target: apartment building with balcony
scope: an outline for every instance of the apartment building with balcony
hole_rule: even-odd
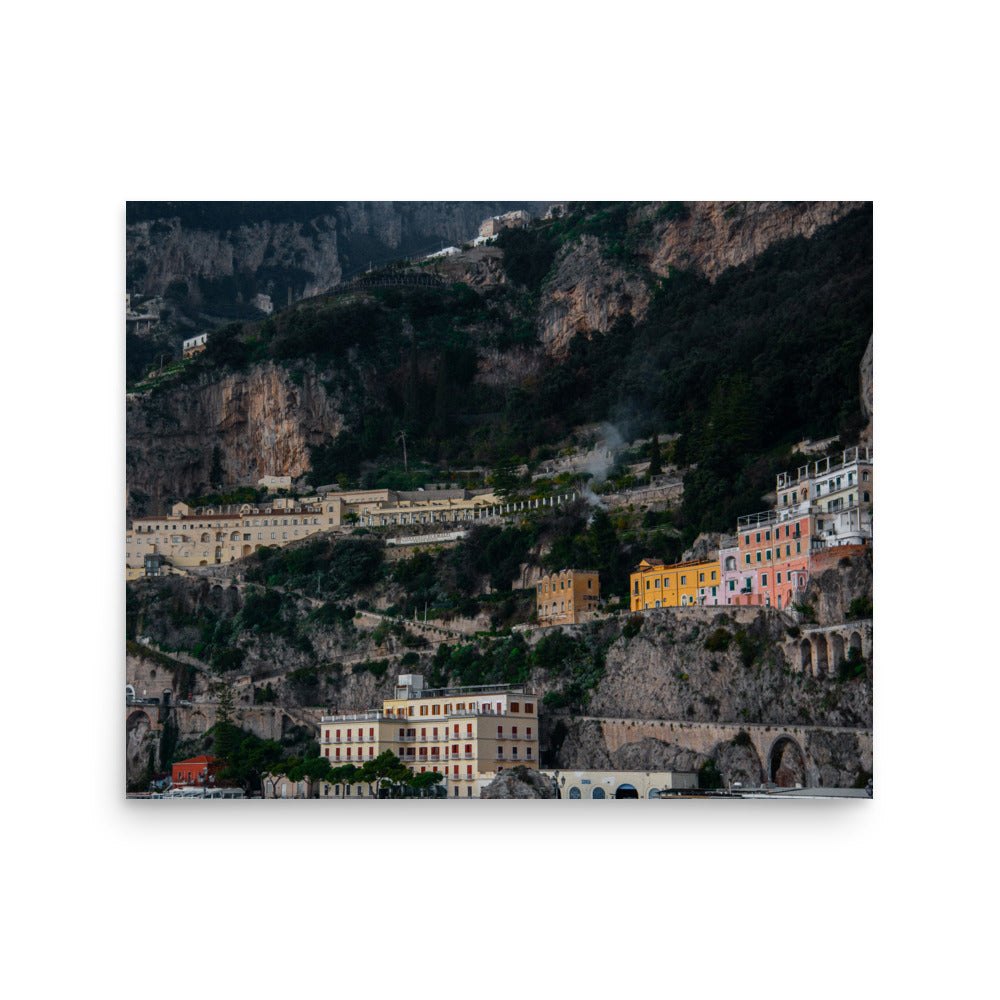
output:
[[[600,596],[599,574],[595,571],[567,569],[540,578],[536,587],[536,611],[539,624],[545,626],[572,624],[591,619],[597,610]]]
[[[862,447],[847,448],[838,456],[828,456],[798,468],[795,473],[781,473],[776,478],[777,510],[784,510],[807,500],[824,523],[818,527],[830,545],[849,544],[863,544],[872,537],[873,476],[873,449]]]
[[[651,558],[642,561],[630,578],[630,606],[632,611],[664,607],[680,607],[702,604],[712,605],[725,603],[722,598],[720,565],[718,560],[694,560],[665,566],[661,559]]]
[[[807,500],[791,507],[742,516],[738,520],[738,539],[735,580],[737,585],[726,592],[731,604],[787,607],[800,596],[808,581],[810,553],[823,544],[817,535],[816,516]]]
[[[382,709],[322,717],[319,732],[320,752],[335,766],[353,762],[357,767],[391,749],[414,774],[426,771],[440,772],[446,780],[449,797],[477,798],[481,787],[507,766],[522,764],[536,768],[538,759],[538,701],[524,685],[499,685],[433,689],[425,688],[422,675],[399,675],[393,697],[383,701]],[[339,787],[333,786],[334,794],[339,794]]]

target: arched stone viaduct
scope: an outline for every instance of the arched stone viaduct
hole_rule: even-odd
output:
[[[871,619],[828,626],[802,628],[799,639],[791,640],[792,648],[789,660],[793,669],[816,677],[835,676],[843,662],[853,656],[866,660],[872,657],[873,631]]]
[[[704,723],[668,720],[617,719],[598,718],[591,720],[600,723],[607,749],[612,752],[629,743],[651,738],[712,757],[718,745],[733,742],[741,731],[747,734],[759,760],[764,780],[778,784],[785,784],[787,775],[801,773],[803,787],[823,787],[821,767],[826,761],[826,746],[832,738],[846,738],[859,757],[861,769],[872,774],[872,730],[836,727],[798,726],[728,723]]]
[[[160,732],[168,714],[173,713],[181,740],[205,734],[215,723],[217,716],[217,705],[213,702],[179,702],[168,706],[126,701],[126,728],[128,733],[140,728],[150,732]],[[273,705],[261,705],[236,709],[233,720],[241,727],[259,738],[279,740],[293,727],[299,725],[317,728],[323,710],[298,709],[294,718],[286,709]]]

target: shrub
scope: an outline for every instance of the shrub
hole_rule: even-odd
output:
[[[716,652],[723,652],[727,650],[733,637],[729,631],[721,627],[715,630],[706,640],[704,644],[704,648],[709,651]]]
[[[748,732],[741,729],[731,741],[734,745],[744,747],[752,747],[752,740]]]
[[[873,602],[871,596],[864,596],[853,599],[848,608],[847,615],[848,619],[871,619],[873,616]]]
[[[640,615],[633,615],[628,621],[622,629],[622,636],[628,641],[640,632],[644,621],[644,616]]]

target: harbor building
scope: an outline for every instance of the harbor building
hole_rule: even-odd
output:
[[[506,767],[520,764],[537,768],[538,754],[538,701],[525,685],[492,685],[435,689],[425,688],[423,675],[399,675],[393,697],[384,700],[381,709],[321,717],[319,737],[321,753],[335,767],[349,762],[359,766],[389,749],[414,773],[431,771],[443,774],[449,797],[478,797],[480,789]],[[339,786],[331,785],[327,794],[339,795]]]

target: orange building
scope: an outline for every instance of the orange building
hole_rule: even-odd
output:
[[[585,620],[597,610],[600,594],[598,573],[594,571],[568,569],[539,579],[536,590],[536,610],[539,624],[547,626],[578,623]]]
[[[746,584],[730,603],[740,605],[757,605],[786,608],[795,602],[805,589],[808,582],[811,554],[823,543],[817,538],[816,517],[807,503],[801,503],[792,508],[743,516],[738,519],[738,570],[745,578]]]
[[[223,761],[211,755],[202,755],[190,759],[174,763],[172,769],[172,787],[203,787],[214,783],[216,774],[223,766]]]

